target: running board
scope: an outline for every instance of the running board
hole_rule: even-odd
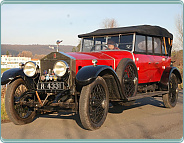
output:
[[[135,94],[137,95],[133,97],[129,97],[128,100],[129,101],[138,99],[143,98],[155,96],[160,96],[161,94],[161,96],[165,94],[168,94],[168,91],[156,91],[154,92],[143,93]]]

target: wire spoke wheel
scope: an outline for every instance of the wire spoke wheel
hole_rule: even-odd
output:
[[[169,82],[169,101],[172,103],[176,102],[178,94],[178,88],[177,79],[172,77]]]
[[[96,124],[100,122],[103,117],[105,109],[104,106],[106,99],[106,95],[105,90],[103,86],[99,84],[96,84],[91,93],[91,96],[89,100],[89,113],[91,121]]]
[[[134,95],[136,88],[137,84],[136,86],[137,82],[137,77],[135,69],[133,65],[132,64],[128,64],[128,66],[127,64],[123,73],[123,80],[122,78],[124,88],[124,92],[127,97],[130,97]]]
[[[18,85],[15,91],[14,96],[14,106],[15,110],[20,117],[23,118],[27,118],[31,113],[30,109],[26,106],[25,105],[21,105],[20,102],[16,103],[15,101],[20,98],[22,94],[24,94],[27,90],[26,86],[23,84],[19,84],[21,85]],[[25,99],[23,98],[20,99],[21,101]]]
[[[102,77],[98,76],[95,80],[95,81],[88,85],[83,87],[80,95],[79,106],[79,114],[81,122],[84,128],[89,130],[93,130],[97,129],[101,127],[105,121],[108,112],[109,104],[109,93],[108,88],[105,81]]]
[[[168,88],[169,93],[164,95],[163,96],[163,100],[165,107],[170,108],[171,108],[175,107],[178,99],[178,83],[176,75],[173,73],[171,73],[171,75],[169,79],[169,83]]]
[[[19,125],[24,124],[31,123],[36,115],[36,111],[34,111],[30,108],[24,104],[22,103],[32,100],[31,98],[33,98],[33,95],[29,94],[27,94],[28,88],[27,88],[23,79],[19,78],[20,79],[17,79],[10,84],[8,86],[7,91],[5,97],[5,105],[6,111],[10,120],[15,124]]]

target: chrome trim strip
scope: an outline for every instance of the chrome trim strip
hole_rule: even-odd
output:
[[[134,51],[135,47],[135,38],[136,34],[134,32],[133,36],[132,47],[132,53]]]
[[[75,88],[75,83],[76,69],[76,58],[73,57],[63,52],[57,52],[61,54],[62,54],[67,57],[70,58],[70,66],[69,64],[70,68],[70,74],[69,79],[70,93],[73,95],[75,95],[75,91],[76,93]]]
[[[115,58],[112,57],[107,54],[103,53],[101,54],[104,54],[109,57],[113,59],[114,61],[114,68],[113,68],[115,71]]]
[[[132,46],[132,51],[131,51],[133,59],[134,63],[135,62],[135,58],[133,53],[135,50],[135,40],[136,34],[134,33]]]
[[[60,52],[59,53],[64,55],[70,58],[70,59],[77,60],[75,58],[63,52],[58,51]]]
[[[81,43],[79,52],[82,52],[83,46],[83,38],[81,38]]]

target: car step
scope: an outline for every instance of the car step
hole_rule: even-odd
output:
[[[137,95],[133,97],[129,97],[128,99],[129,101],[138,99],[143,98],[155,96],[161,96],[165,94],[168,94],[168,91],[156,91],[152,92],[143,93],[135,94]]]

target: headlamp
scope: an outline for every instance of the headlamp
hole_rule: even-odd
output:
[[[30,62],[26,62],[24,66],[23,71],[24,72],[26,76],[31,77],[35,76],[36,74],[37,66],[35,62],[29,61]]]
[[[66,62],[61,60],[62,61],[57,61],[54,66],[53,70],[55,74],[56,75],[60,77],[64,76],[67,71],[69,67],[67,63]]]

